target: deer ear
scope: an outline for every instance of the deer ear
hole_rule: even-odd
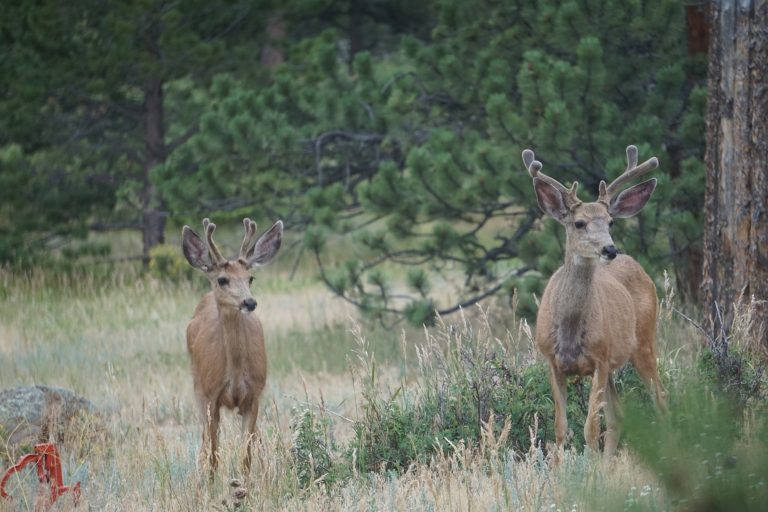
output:
[[[654,178],[622,191],[611,203],[609,210],[611,216],[617,218],[625,218],[634,216],[644,207],[650,198],[657,184],[657,180]]]
[[[566,206],[561,192],[551,185],[538,177],[533,179],[534,188],[540,208],[546,213],[558,221],[562,223],[570,211]]]
[[[182,244],[183,252],[185,257],[192,267],[196,268],[203,271],[207,271],[212,268],[212,264],[210,258],[207,246],[201,239],[192,229],[185,225],[182,231]]]
[[[283,223],[279,219],[271,228],[259,237],[251,251],[249,251],[248,264],[248,268],[264,265],[268,263],[275,257],[281,246],[283,231]]]

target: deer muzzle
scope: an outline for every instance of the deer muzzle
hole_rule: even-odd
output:
[[[607,245],[602,247],[601,254],[601,258],[607,260],[611,260],[615,259],[619,252],[617,248],[613,245]]]
[[[242,307],[246,309],[250,312],[254,311],[257,305],[257,304],[256,300],[252,298],[247,298],[249,299],[245,299],[242,303]]]

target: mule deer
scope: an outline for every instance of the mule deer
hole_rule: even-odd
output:
[[[657,308],[656,288],[650,277],[632,257],[618,253],[609,232],[614,218],[626,218],[636,214],[645,206],[656,186],[654,178],[617,193],[627,182],[656,168],[659,161],[654,157],[637,166],[637,147],[629,145],[626,150],[628,166],[624,173],[609,185],[600,181],[598,202],[584,203],[577,197],[578,182],[574,182],[570,189],[541,172],[542,164],[534,159],[534,152],[527,148],[521,156],[531,177],[540,208],[564,226],[566,231],[565,262],[550,279],[543,294],[537,315],[536,344],[548,360],[555,412],[556,445],[563,446],[567,430],[566,405],[566,376],[593,376],[584,435],[587,445],[597,452],[600,433],[599,411],[605,406],[605,422],[604,453],[610,455],[618,445],[621,411],[612,375],[614,370],[631,361],[651,393],[659,409],[666,411],[666,393],[659,379],[656,359],[655,336]]]
[[[187,328],[187,347],[190,354],[195,395],[203,423],[202,458],[208,461],[212,479],[218,463],[217,449],[220,408],[237,409],[242,418],[242,431],[245,438],[244,468],[248,473],[251,462],[251,446],[255,436],[260,397],[265,386],[267,371],[267,363],[262,326],[254,311],[257,305],[249,287],[253,279],[248,269],[266,264],[274,258],[280,248],[284,226],[279,220],[260,237],[256,239],[256,223],[245,217],[243,221],[245,233],[237,259],[226,260],[212,239],[216,226],[207,219],[203,220],[205,242],[186,225],[182,232],[182,244],[185,257],[192,266],[204,272],[213,289],[202,297]]]

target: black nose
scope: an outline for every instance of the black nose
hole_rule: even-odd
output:
[[[254,311],[257,305],[257,304],[256,300],[252,298],[248,298],[243,301],[243,306],[249,310],[247,311]]]
[[[615,259],[618,253],[618,249],[613,245],[607,245],[602,248],[602,250],[601,255],[605,257],[610,260],[611,260]]]

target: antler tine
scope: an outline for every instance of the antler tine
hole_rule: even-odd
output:
[[[256,228],[257,226],[255,222],[248,218],[243,218],[243,224],[245,229],[245,233],[244,238],[242,242],[239,256],[240,258],[247,259],[248,252],[250,251],[253,245],[256,233]]]
[[[535,158],[534,152],[530,149],[525,149],[522,153],[523,161],[526,168],[530,174],[530,169],[531,165],[534,161],[534,156]],[[542,167],[540,165],[536,172]]]
[[[628,182],[658,167],[658,159],[654,156],[637,166],[638,154],[637,146],[631,145],[626,147],[627,163],[627,167],[623,174],[618,177],[606,186],[605,181],[601,181],[599,187],[599,201],[609,204],[614,195]]]
[[[206,239],[209,251],[210,254],[218,265],[225,263],[227,261],[222,255],[215,243],[213,239],[213,233],[216,229],[216,225],[207,218],[203,218],[203,224],[206,236]]]
[[[624,171],[629,170],[637,166],[638,156],[638,151],[637,147],[633,145],[629,145],[626,149],[627,163],[627,167]]]
[[[543,165],[540,161],[535,160],[534,152],[530,149],[525,149],[522,153],[522,158],[528,172],[532,178],[537,178],[551,185],[561,192],[569,207],[576,206],[582,202],[576,196],[578,186],[578,182],[574,181],[570,189],[566,187],[560,182],[541,172]]]

